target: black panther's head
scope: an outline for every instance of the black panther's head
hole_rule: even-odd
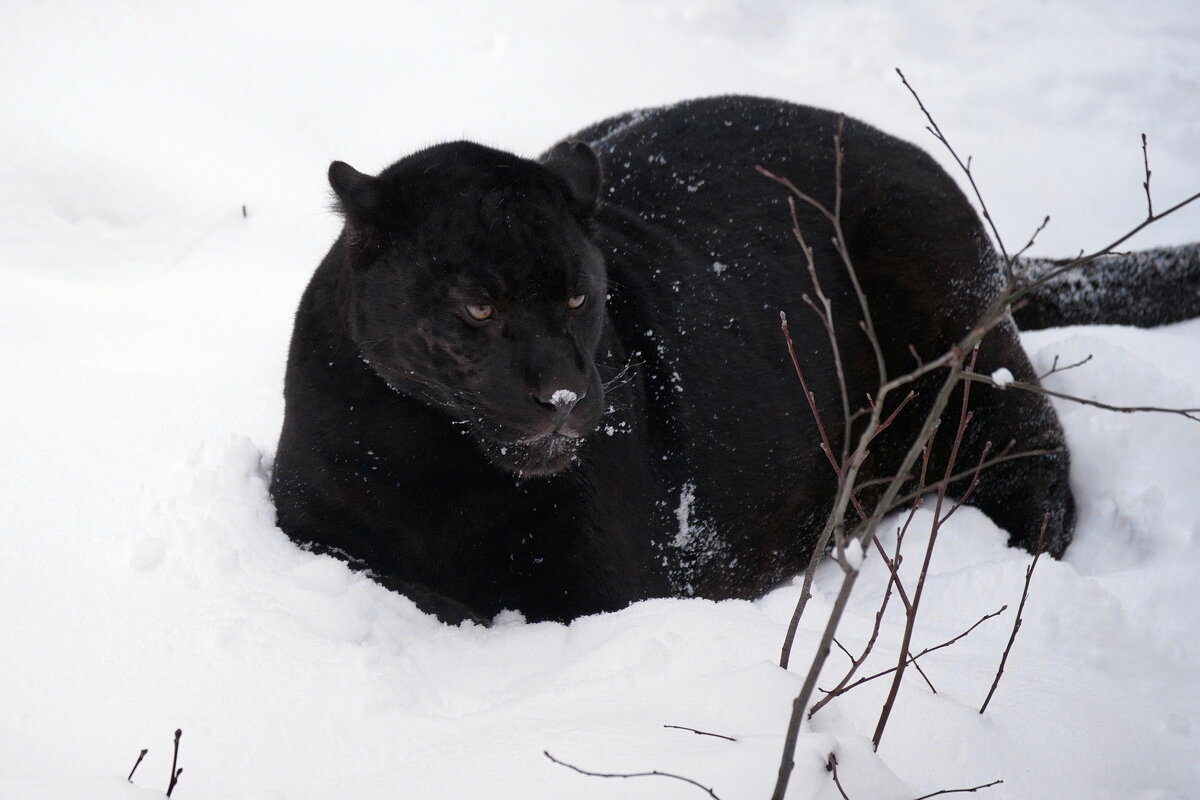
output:
[[[440,411],[462,424],[493,464],[522,475],[548,475],[567,468],[584,437],[596,427],[603,410],[603,386],[594,361],[604,318],[606,277],[603,259],[587,233],[601,183],[599,161],[586,143],[560,144],[540,163],[464,141],[431,147],[406,158],[372,178],[339,161],[330,165],[329,178],[345,221],[344,241],[351,298],[348,313],[351,334],[368,365],[395,390]]]

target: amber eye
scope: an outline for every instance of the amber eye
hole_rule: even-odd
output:
[[[486,304],[469,304],[465,306],[466,313],[474,320],[482,322],[491,319],[496,315],[493,306]]]
[[[587,294],[580,294],[568,298],[567,304],[569,309],[576,310],[582,307],[585,303],[587,298]]]

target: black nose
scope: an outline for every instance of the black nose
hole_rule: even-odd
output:
[[[537,404],[553,414],[557,425],[562,423],[578,403],[586,396],[586,392],[580,393],[570,389],[559,388],[541,393],[535,393],[530,396]]]

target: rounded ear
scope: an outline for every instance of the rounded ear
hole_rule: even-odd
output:
[[[576,140],[562,142],[553,147],[542,159],[543,165],[553,173],[563,180],[567,188],[567,198],[573,212],[581,216],[590,216],[594,211],[598,201],[603,181],[601,165],[598,156],[588,143]]]
[[[333,161],[329,168],[328,177],[331,186],[337,197],[338,211],[344,216],[355,221],[364,222],[371,220],[380,208],[382,183],[379,179],[359,172],[349,165],[340,161]]]

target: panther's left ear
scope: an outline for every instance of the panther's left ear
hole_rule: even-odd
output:
[[[333,161],[328,170],[328,180],[337,198],[337,209],[346,219],[348,223],[362,225],[374,222],[380,210],[383,184],[379,179],[359,172],[348,164],[340,161]]]
[[[584,141],[566,141],[558,144],[547,153],[542,161],[544,166],[564,181],[567,188],[567,196],[572,212],[581,217],[588,217],[595,211],[603,181],[601,165],[597,153]]]

